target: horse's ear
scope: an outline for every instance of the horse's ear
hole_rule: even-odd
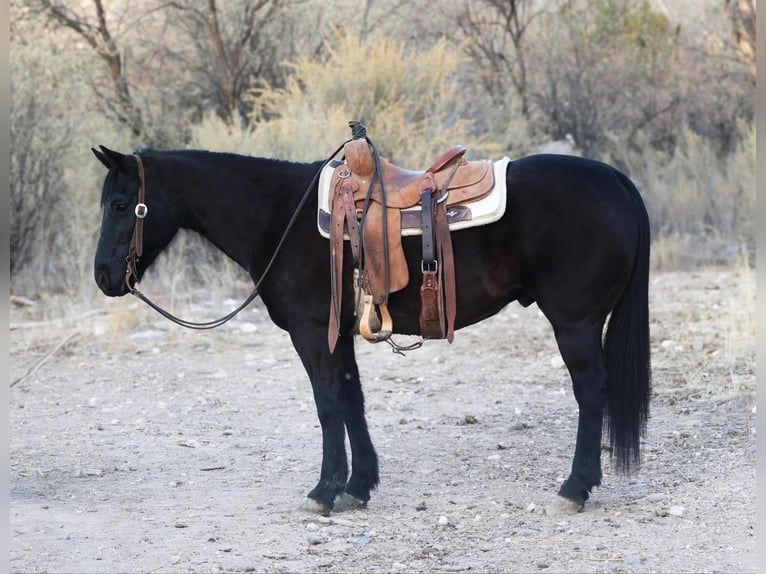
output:
[[[116,169],[125,173],[128,173],[135,170],[135,161],[133,161],[126,155],[108,148],[102,145],[99,145],[100,151],[93,149],[93,151],[97,158],[109,169]]]
[[[97,158],[107,169],[111,169],[111,166],[106,156],[100,151],[94,148],[91,148],[92,151]]]

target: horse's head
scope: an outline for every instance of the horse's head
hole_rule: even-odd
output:
[[[100,289],[108,296],[122,296],[129,292],[126,282],[126,269],[137,216],[136,210],[140,183],[137,159],[134,155],[118,153],[100,145],[100,150],[92,149],[95,155],[108,170],[103,186],[101,203],[103,212],[101,230],[94,263],[95,280]],[[138,282],[146,270],[175,235],[179,228],[177,213],[166,197],[156,179],[151,179],[145,196],[146,211],[143,226],[143,252],[137,260],[133,281]],[[146,169],[148,178],[151,167],[147,165]]]

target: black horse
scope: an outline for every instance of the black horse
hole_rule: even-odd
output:
[[[579,410],[578,428],[571,472],[558,493],[571,508],[580,509],[601,480],[602,425],[608,432],[617,469],[627,472],[640,463],[640,444],[648,414],[650,391],[648,292],[650,232],[646,208],[636,188],[626,176],[604,163],[572,156],[534,155],[512,161],[507,168],[507,209],[498,222],[452,233],[456,266],[457,330],[492,316],[514,300],[526,307],[535,301],[553,327],[557,344],[570,374]],[[139,188],[139,163],[146,183],[142,253],[131,281],[139,279],[181,227],[201,234],[247,271],[254,281],[262,280],[259,294],[274,324],[287,331],[310,379],[323,437],[323,454],[319,482],[309,493],[303,508],[321,513],[366,504],[379,481],[378,461],[365,420],[364,400],[354,349],[354,297],[343,297],[339,340],[333,352],[329,352],[327,334],[331,292],[329,242],[317,232],[317,193],[311,193],[304,205],[301,201],[323,162],[301,163],[203,151],[141,150],[139,162],[134,154],[121,154],[101,146],[94,154],[108,169],[102,192],[103,219],[95,260],[95,281],[107,296],[122,296],[130,292],[126,279],[126,262],[134,230]],[[397,334],[419,335],[419,283],[413,280],[405,289],[390,295],[389,307]],[[419,236],[402,239],[411,277],[419,276],[422,255]],[[296,218],[267,274],[263,275],[292,217]],[[353,292],[351,264],[344,269],[344,291]],[[350,479],[344,440],[347,431],[351,449]]]

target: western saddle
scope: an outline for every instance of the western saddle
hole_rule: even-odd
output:
[[[332,296],[328,342],[332,353],[339,337],[344,240],[349,240],[354,261],[357,329],[364,338],[372,342],[388,340],[394,331],[388,307],[388,295],[407,287],[410,277],[402,245],[402,220],[419,216],[422,239],[422,269],[420,328],[423,339],[453,339],[456,310],[454,259],[446,207],[477,201],[490,193],[494,186],[494,175],[490,160],[466,161],[463,157],[467,148],[458,144],[440,156],[426,171],[411,171],[395,166],[379,156],[374,142],[366,136],[366,128],[359,122],[351,121],[352,137],[344,146],[345,161],[334,170],[330,185],[332,195],[329,236],[331,263],[331,288]]]

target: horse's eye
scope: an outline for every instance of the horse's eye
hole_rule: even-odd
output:
[[[126,212],[129,208],[129,204],[126,202],[113,202],[112,207],[113,211],[118,214],[122,214]]]

